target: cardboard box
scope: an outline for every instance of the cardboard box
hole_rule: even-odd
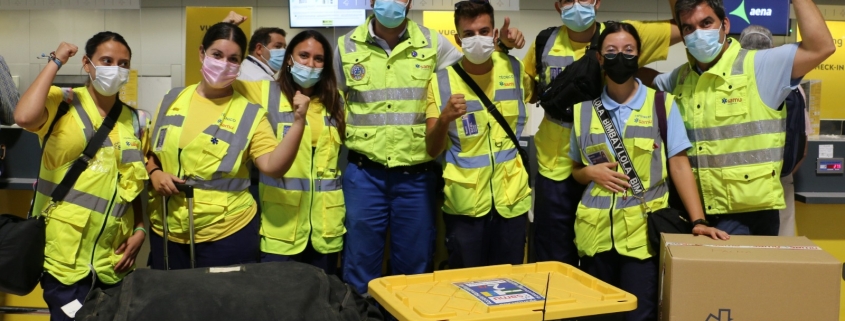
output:
[[[761,321],[790,320],[836,321],[839,317],[840,293],[840,280],[843,276],[843,264],[805,237],[732,236],[730,241],[717,241],[706,237],[681,234],[664,234],[661,250],[661,272],[660,310],[661,320],[680,321],[694,320],[703,321]]]

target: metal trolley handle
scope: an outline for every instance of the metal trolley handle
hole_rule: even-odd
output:
[[[188,209],[189,229],[190,267],[195,268],[196,266],[195,249],[195,234],[194,215],[193,211],[194,207],[194,186],[183,184],[175,184],[176,187],[179,192],[185,194]],[[169,261],[168,245],[169,239],[169,232],[167,220],[167,197],[162,196],[161,204],[162,208],[163,242],[164,258],[165,270],[170,270]]]

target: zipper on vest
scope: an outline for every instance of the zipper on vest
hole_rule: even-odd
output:
[[[611,204],[609,213],[610,215],[610,236],[613,250],[615,247],[615,243],[613,227],[614,225],[613,212],[615,208],[615,204],[616,198],[615,194],[614,194],[611,199]]]
[[[117,188],[119,188],[118,184],[121,177],[121,173],[118,173],[117,178],[115,182],[115,188],[112,196],[109,202],[109,204],[105,212],[103,213],[105,217],[103,223],[99,232],[92,247],[91,264],[93,267],[97,244],[100,238],[104,232],[106,226],[108,222],[108,219],[112,210],[117,193]]]
[[[492,147],[493,145],[490,135],[492,130],[489,120],[487,125],[488,129],[488,133],[487,135],[488,139],[488,143],[489,155],[491,162],[491,178],[490,183],[491,199],[492,203],[491,210],[495,210],[496,205],[495,200],[495,192],[492,182],[493,178],[492,178],[495,173],[495,154]],[[490,215],[490,219],[492,220],[492,215]]]
[[[317,188],[321,182],[321,178],[316,179],[316,184],[309,184],[313,186],[310,187],[311,191],[309,209],[308,213],[309,227],[309,235],[307,241],[312,243],[312,249],[314,246],[313,242],[310,241],[313,234],[313,222],[312,218],[313,212],[314,198]],[[310,175],[313,175],[314,165],[316,153],[316,148],[312,148],[311,163]],[[308,180],[313,181],[312,178]]]

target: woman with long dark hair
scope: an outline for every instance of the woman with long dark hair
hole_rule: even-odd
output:
[[[167,214],[169,265],[173,269],[189,267],[189,224],[187,205],[184,195],[178,193],[176,184],[185,184],[194,186],[194,214],[197,267],[220,266],[256,262],[259,254],[259,222],[258,207],[248,190],[250,184],[248,163],[252,162],[262,174],[271,177],[282,177],[293,164],[304,129],[305,113],[310,101],[307,96],[296,96],[291,102],[290,124],[287,139],[280,143],[276,141],[265,110],[256,104],[252,104],[232,87],[246,51],[246,35],[234,24],[221,22],[209,28],[202,41],[198,57],[202,63],[201,71],[203,78],[199,84],[173,90],[166,95],[159,108],[151,133],[147,167],[153,187],[150,205],[152,229],[151,238],[151,266],[158,269],[164,269],[162,207]],[[166,197],[162,206],[162,197]]]
[[[134,269],[135,258],[146,237],[138,195],[142,192],[147,176],[143,162],[140,133],[142,125],[134,109],[126,105],[118,99],[118,91],[128,80],[131,56],[131,48],[120,34],[106,31],[97,34],[87,41],[81,61],[90,80],[85,87],[66,89],[51,86],[59,69],[77,53],[78,47],[64,42],[50,55],[50,60],[20,100],[15,111],[16,123],[27,130],[37,134],[42,142],[46,141],[43,154],[32,215],[46,215],[46,242],[44,271],[41,283],[52,320],[73,320],[75,312],[93,286],[107,288],[119,283],[128,272]],[[108,114],[115,122],[108,136],[62,201],[53,203],[51,195],[83,152],[95,133],[103,124]]]
[[[299,144],[297,157],[291,169],[280,179],[275,179],[261,174],[260,189],[262,210],[261,231],[261,261],[299,261],[320,267],[332,274],[336,268],[337,256],[343,245],[345,207],[341,186],[341,174],[338,168],[338,157],[345,131],[343,99],[338,90],[332,63],[333,50],[327,39],[317,31],[307,30],[298,34],[290,41],[277,82],[236,82],[236,90],[242,90],[253,101],[261,101],[268,111],[270,120],[278,140],[284,141],[289,139],[293,110],[291,106],[300,95],[310,97],[303,138]]]

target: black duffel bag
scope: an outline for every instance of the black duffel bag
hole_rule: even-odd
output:
[[[28,295],[37,285],[43,270],[45,241],[45,226],[44,219],[40,217],[26,219],[10,214],[2,214],[0,218],[0,277],[0,291],[17,295]]]
[[[335,276],[326,275],[323,270],[310,265],[294,262],[273,262],[218,268],[203,268],[167,271],[146,269],[139,269],[127,276],[119,286],[104,290],[95,288],[76,315],[76,321],[163,321],[200,320],[204,321],[227,320],[253,320],[366,321],[383,320],[377,307]]]
[[[661,233],[678,234],[691,234],[693,227],[687,218],[688,216],[687,212],[672,208],[664,208],[648,214],[647,219],[647,230],[649,242],[655,250],[659,249],[661,244]]]

